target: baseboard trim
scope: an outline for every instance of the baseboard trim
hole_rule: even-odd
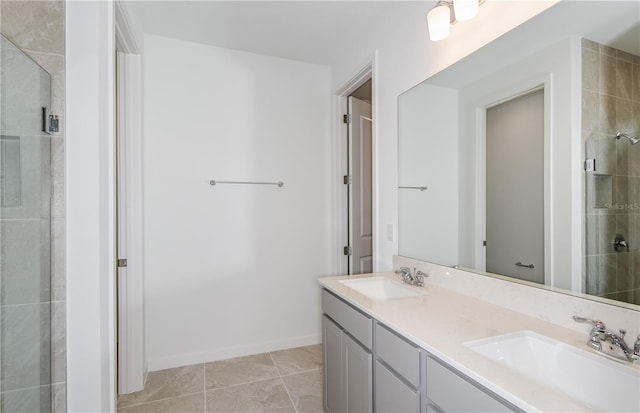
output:
[[[215,349],[205,352],[182,354],[146,360],[149,372],[190,365],[203,363],[232,358],[269,352],[304,346],[317,344],[321,343],[321,335],[317,334],[299,337],[295,337],[273,341]]]

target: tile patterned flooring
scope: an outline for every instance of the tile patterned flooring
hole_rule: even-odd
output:
[[[261,412],[322,413],[322,353],[321,344],[268,353],[169,369],[149,373],[145,389],[139,392],[120,396],[118,403],[118,413],[192,413],[217,412],[223,413],[238,412]]]

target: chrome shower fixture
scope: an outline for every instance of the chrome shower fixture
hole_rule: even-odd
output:
[[[618,132],[616,135],[616,139],[620,139],[622,137],[627,138],[631,143],[633,145],[637,144],[640,140],[638,138],[628,135],[624,133]]]

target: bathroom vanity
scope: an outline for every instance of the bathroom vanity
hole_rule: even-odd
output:
[[[424,287],[407,286],[394,272],[346,277],[342,276],[321,278],[322,294],[324,361],[324,408],[326,412],[464,412],[577,411],[639,411],[640,396],[634,386],[640,382],[640,367],[606,359],[585,347],[587,335],[492,303],[427,281]],[[550,382],[544,377],[529,376],[474,349],[480,347],[491,348],[484,345],[487,338],[511,338],[541,337],[557,347],[603,363],[604,370],[612,363],[616,372],[622,372],[622,383],[628,383],[628,394],[613,394],[606,388],[599,387],[598,397],[602,399],[623,398],[618,402],[605,399],[599,406],[582,393],[581,389]],[[561,363],[555,358],[551,368],[568,369],[572,365],[557,368]]]

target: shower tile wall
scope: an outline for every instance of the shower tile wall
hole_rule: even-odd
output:
[[[50,155],[52,176],[51,191],[51,227],[50,231],[51,243],[51,281],[46,291],[41,291],[39,308],[33,307],[33,314],[26,311],[21,318],[12,316],[11,311],[2,310],[2,323],[14,324],[17,329],[20,322],[27,322],[29,317],[40,317],[44,314],[51,318],[51,330],[50,337],[40,337],[38,341],[44,346],[50,346],[51,354],[50,372],[42,370],[41,374],[51,374],[51,386],[32,388],[4,395],[0,410],[5,411],[12,404],[16,407],[19,403],[21,411],[34,411],[40,407],[36,405],[29,405],[28,400],[34,401],[50,399],[52,410],[56,412],[66,412],[65,379],[66,362],[65,345],[65,249],[64,150],[64,86],[65,48],[64,1],[58,0],[36,1],[13,1],[1,0],[0,5],[0,32],[20,48],[52,76],[52,112],[60,116],[60,133],[52,135]],[[14,300],[31,300],[35,297],[19,297],[19,294],[3,290],[4,298],[9,296]],[[24,236],[28,236],[28,231],[17,228]],[[31,399],[22,397],[29,393],[33,393]],[[2,346],[8,337],[2,337]],[[10,351],[1,348],[0,352]],[[23,384],[13,383],[16,387]],[[10,357],[16,362],[22,361]],[[20,254],[19,250],[11,253]]]
[[[583,38],[582,43],[582,133],[586,159],[595,158],[597,171],[585,173],[585,261],[584,282],[586,293],[640,305],[640,144],[632,146],[627,139],[614,139],[617,132],[627,133],[636,136],[640,133],[640,57]],[[616,252],[612,244],[617,234],[622,234],[629,244],[629,252]]]

